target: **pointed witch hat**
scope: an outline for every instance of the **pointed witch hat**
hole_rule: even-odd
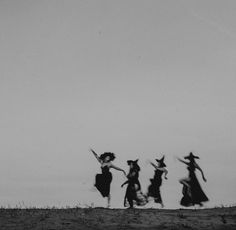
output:
[[[155,160],[159,163],[160,167],[166,167],[166,164],[164,162],[165,157],[164,155],[161,159],[157,159]]]
[[[199,159],[199,157],[194,155],[191,151],[189,154],[190,155],[183,157],[186,159],[190,160]]]

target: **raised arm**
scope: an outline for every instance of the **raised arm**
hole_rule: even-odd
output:
[[[97,154],[93,149],[90,149],[90,150],[98,161],[100,163],[102,163],[102,161]]]
[[[202,178],[205,182],[207,181],[204,175],[203,171],[197,163],[195,161],[195,167],[201,172]]]

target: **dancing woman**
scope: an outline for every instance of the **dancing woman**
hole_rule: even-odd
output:
[[[127,200],[129,204],[129,208],[133,208],[134,203],[137,205],[142,206],[146,204],[147,203],[147,199],[146,198],[143,194],[141,190],[141,186],[139,180],[139,174],[140,168],[137,162],[138,162],[138,160],[132,161],[133,160],[128,160],[127,163],[129,165],[130,169],[128,174],[127,177],[128,180],[121,185],[122,188],[125,184],[128,184],[127,187],[124,200],[124,205],[126,208],[127,204]]]
[[[199,157],[192,154],[194,153],[190,152],[191,153],[187,156],[183,158],[189,160],[187,161],[178,158],[179,161],[187,165],[187,168],[189,172],[189,176],[186,178],[180,180],[180,182],[183,186],[183,191],[182,189],[183,196],[180,202],[181,205],[187,207],[197,205],[195,204],[202,206],[202,202],[205,202],[209,200],[208,198],[203,191],[200,185],[196,176],[195,171],[197,169],[201,172],[202,178],[205,182],[207,181],[204,175],[203,171],[200,167],[196,162],[195,159],[199,159]]]
[[[162,208],[164,207],[164,206],[161,195],[160,191],[160,187],[162,184],[162,176],[164,173],[164,178],[167,179],[167,176],[168,172],[166,168],[166,164],[164,162],[164,156],[159,160],[160,159],[156,159],[156,160],[158,164],[156,166],[154,163],[150,162],[150,163],[155,169],[155,173],[153,179],[150,179],[151,183],[148,188],[148,191],[147,196],[149,197],[153,197],[155,202],[156,203],[160,203]]]
[[[95,186],[104,198],[107,197],[107,206],[109,209],[110,205],[110,201],[111,197],[110,192],[110,187],[112,180],[112,175],[110,171],[110,168],[112,168],[123,172],[126,177],[126,174],[124,170],[112,164],[112,162],[115,158],[115,154],[110,152],[106,152],[102,154],[99,157],[97,154],[94,150],[90,149],[90,150],[94,155],[98,161],[101,165],[102,174],[97,174],[95,178]]]

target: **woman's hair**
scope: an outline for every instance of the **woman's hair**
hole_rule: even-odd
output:
[[[113,161],[115,158],[115,154],[111,152],[104,152],[104,153],[100,155],[99,159],[102,160],[104,160],[108,155],[110,157],[110,161]]]
[[[128,160],[127,163],[129,166],[132,162],[133,166],[132,171],[136,171],[139,172],[140,170],[140,168],[138,164],[138,160],[132,161],[134,160]]]
[[[134,165],[134,171],[135,169],[138,173],[140,171],[140,167],[136,162]]]

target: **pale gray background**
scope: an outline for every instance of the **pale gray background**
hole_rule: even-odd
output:
[[[235,204],[236,184],[236,121],[236,2],[223,0],[201,1],[179,0],[147,1],[130,0],[74,1],[7,1],[0,0],[0,195],[0,206],[14,206],[23,201],[26,206],[59,206],[83,204],[105,205],[105,202],[93,187],[94,175],[101,170],[95,159],[87,150],[92,146],[97,152],[112,151],[117,154],[116,165],[127,169],[126,160],[140,158],[141,180],[145,192],[153,171],[146,161],[165,154],[169,172],[169,180],[164,182],[162,189],[163,199],[167,208],[177,208],[181,197],[181,187],[177,180],[187,174],[185,166],[175,160],[175,156],[183,157],[191,151],[202,158],[198,161],[204,170],[208,180],[205,184],[198,173],[200,182],[211,201],[206,205],[210,207]],[[125,179],[120,172],[113,172],[114,179],[112,186],[112,207],[122,207],[124,192],[119,186]]]

